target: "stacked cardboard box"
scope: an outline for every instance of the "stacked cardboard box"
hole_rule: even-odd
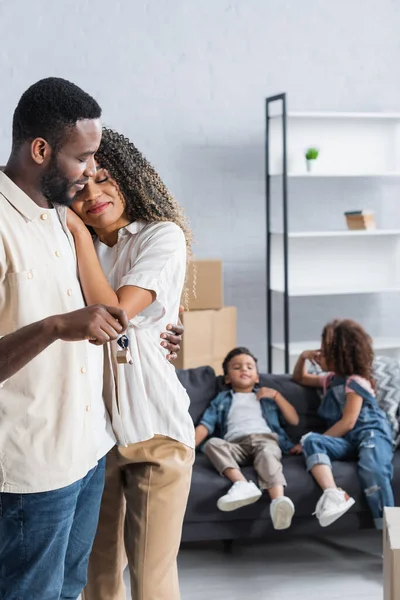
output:
[[[237,315],[235,307],[225,307],[223,301],[223,287],[222,264],[220,260],[198,260],[190,263],[189,268],[187,285],[189,292],[189,309],[184,314],[182,319],[185,329],[181,351],[175,364],[177,368],[182,369],[193,368],[207,365],[212,366],[217,374],[222,374],[222,362],[227,353],[236,346]],[[197,295],[194,297],[192,291],[194,287]]]
[[[383,545],[384,593],[384,600],[400,600],[400,508],[396,507],[394,508],[385,508],[384,513]]]

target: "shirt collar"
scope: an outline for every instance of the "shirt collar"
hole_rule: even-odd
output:
[[[131,223],[122,229],[123,232],[126,231],[133,235],[134,235],[140,232],[147,224],[147,222],[143,220],[138,220]]]
[[[0,171],[0,193],[13,205],[15,209],[23,215],[27,220],[32,221],[36,219],[42,214],[44,209],[39,206],[20,188],[4,173]]]
[[[226,394],[230,394],[233,398],[234,393],[235,393],[232,388],[230,388],[226,390],[222,390],[226,392]],[[254,388],[253,389],[253,393],[257,393],[260,388],[260,384],[255,384]]]

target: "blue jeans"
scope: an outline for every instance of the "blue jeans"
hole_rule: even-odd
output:
[[[383,518],[383,508],[394,506],[394,500],[391,482],[393,471],[392,463],[393,453],[391,440],[379,431],[369,431],[351,432],[351,441],[344,438],[337,438],[314,433],[308,434],[302,442],[303,452],[306,459],[307,469],[311,470],[316,465],[324,464],[331,467],[331,459],[340,461],[358,459],[358,473],[365,496],[377,528],[382,530]]]
[[[97,527],[100,505],[104,485],[105,457],[84,478],[64,488],[43,493],[21,494],[0,493],[0,600],[76,600],[86,584],[88,561]]]

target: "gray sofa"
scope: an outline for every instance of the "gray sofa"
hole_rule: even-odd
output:
[[[197,451],[190,495],[184,523],[182,541],[187,542],[213,540],[232,540],[276,535],[283,536],[288,532],[274,532],[269,515],[269,501],[265,496],[257,503],[230,513],[219,512],[216,505],[218,498],[228,490],[230,483],[218,475],[203,453]],[[287,493],[296,505],[296,513],[290,531],[309,534],[320,534],[324,531],[312,515],[321,492],[310,474],[306,473],[303,456],[288,456],[283,459],[284,471],[288,484]],[[293,441],[297,442],[303,434],[309,431],[323,432],[323,425],[317,415],[319,400],[317,392],[303,387],[291,381],[290,377],[282,375],[261,375],[261,384],[277,389],[294,405],[300,416],[300,424],[296,427],[289,427],[288,432]],[[336,462],[334,466],[334,474],[338,485],[356,499],[354,507],[343,517],[329,528],[330,531],[348,529],[372,527],[372,521],[358,480],[355,462]],[[178,371],[178,376],[191,398],[191,415],[196,425],[211,401],[223,387],[223,379],[216,376],[211,366],[202,368]],[[400,502],[400,452],[396,451],[394,457],[394,478],[393,482],[396,504]],[[243,470],[248,478],[257,481],[256,474],[250,466]]]

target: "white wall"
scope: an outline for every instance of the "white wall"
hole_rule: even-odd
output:
[[[25,88],[39,78],[51,75],[66,76],[94,95],[103,106],[105,122],[127,134],[147,154],[190,215],[197,240],[196,255],[224,259],[226,301],[239,307],[239,342],[251,346],[263,363],[265,355],[264,322],[264,190],[263,157],[265,96],[283,91],[289,94],[289,108],[296,110],[400,110],[400,3],[396,0],[347,0],[303,2],[296,0],[121,0],[90,0],[54,2],[39,0],[0,0],[0,54],[1,84],[0,95],[0,164],[6,160],[9,149],[12,111]],[[353,206],[356,202],[377,208],[382,225],[400,223],[397,184],[338,183],[326,194],[323,184],[300,182],[292,189],[291,226],[298,229],[342,226],[342,206]],[[309,312],[303,299],[292,308],[298,320],[293,335],[308,338],[317,335],[325,319],[340,314],[359,315],[374,334],[389,334],[397,324],[398,299],[343,299],[331,301],[318,299]]]

